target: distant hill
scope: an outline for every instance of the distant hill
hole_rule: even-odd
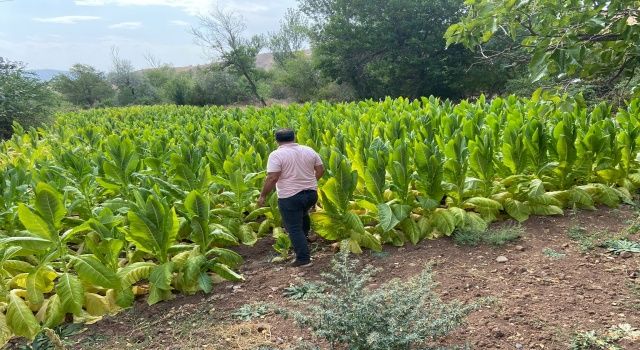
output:
[[[50,69],[37,69],[35,70],[29,70],[28,72],[35,74],[41,81],[48,81],[52,79],[54,77],[61,74],[67,74],[70,72],[60,70]]]
[[[256,60],[256,66],[261,69],[267,70],[271,70],[275,65],[274,57],[272,53],[262,53],[257,55]],[[34,70],[29,70],[29,72],[34,73],[40,80],[45,81],[49,81],[54,77],[60,74],[69,74],[69,72],[67,71],[51,69],[36,69]],[[202,67],[205,65],[195,65],[196,66],[173,67],[177,71],[188,71],[198,67]],[[152,68],[146,68],[144,69],[140,69],[139,72],[143,72]],[[310,51],[305,49],[305,54],[310,55]]]

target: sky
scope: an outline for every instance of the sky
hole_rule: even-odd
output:
[[[21,61],[27,64],[27,69],[52,69],[67,70],[75,63],[88,64],[107,72],[112,66],[112,48],[117,48],[120,58],[130,60],[137,69],[150,67],[147,57],[153,57],[158,61],[176,66],[196,65],[211,61],[211,55],[196,44],[190,30],[199,24],[198,15],[205,15],[216,7],[241,14],[247,24],[246,34],[250,35],[277,30],[281,18],[287,8],[296,7],[296,0],[79,0],[0,0],[0,56],[13,61]]]

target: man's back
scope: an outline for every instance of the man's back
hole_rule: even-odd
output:
[[[281,173],[277,183],[278,198],[287,198],[292,196],[301,191],[310,189],[317,190],[317,184],[315,167],[323,164],[317,153],[309,147],[300,145],[296,143],[287,143],[282,145],[276,150],[270,154],[267,167],[267,172],[279,172]]]

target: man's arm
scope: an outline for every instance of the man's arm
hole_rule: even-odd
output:
[[[324,173],[324,167],[321,163],[320,165],[317,165],[314,167],[315,171],[315,176],[318,181],[323,175]]]
[[[258,207],[263,207],[266,200],[267,195],[273,191],[280,176],[282,172],[268,172],[261,192],[258,201]]]

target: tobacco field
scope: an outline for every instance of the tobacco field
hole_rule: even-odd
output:
[[[352,253],[379,249],[386,244],[398,246],[451,235],[455,230],[484,231],[490,222],[510,218],[521,222],[533,215],[561,215],[569,209],[593,209],[600,204],[612,207],[629,201],[640,186],[640,100],[630,101],[627,106],[616,110],[604,103],[589,107],[581,97],[542,96],[537,92],[531,99],[510,97],[452,103],[434,98],[416,100],[396,99],[337,104],[323,103],[256,108],[188,107],[164,106],[99,109],[57,116],[56,123],[41,130],[24,130],[16,124],[14,136],[1,144],[0,172],[4,180],[0,185],[0,344],[15,336],[34,338],[41,330],[66,322],[90,322],[133,305],[137,296],[152,304],[171,299],[175,294],[216,293],[215,284],[222,280],[242,280],[236,269],[243,263],[234,246],[249,245],[266,236],[274,237],[274,249],[283,261],[290,254],[290,242],[282,228],[274,194],[265,208],[255,206],[269,153],[276,147],[272,132],[281,127],[294,127],[299,142],[318,150],[328,171],[320,182],[320,202],[312,217],[315,232],[329,241],[344,241]]]

